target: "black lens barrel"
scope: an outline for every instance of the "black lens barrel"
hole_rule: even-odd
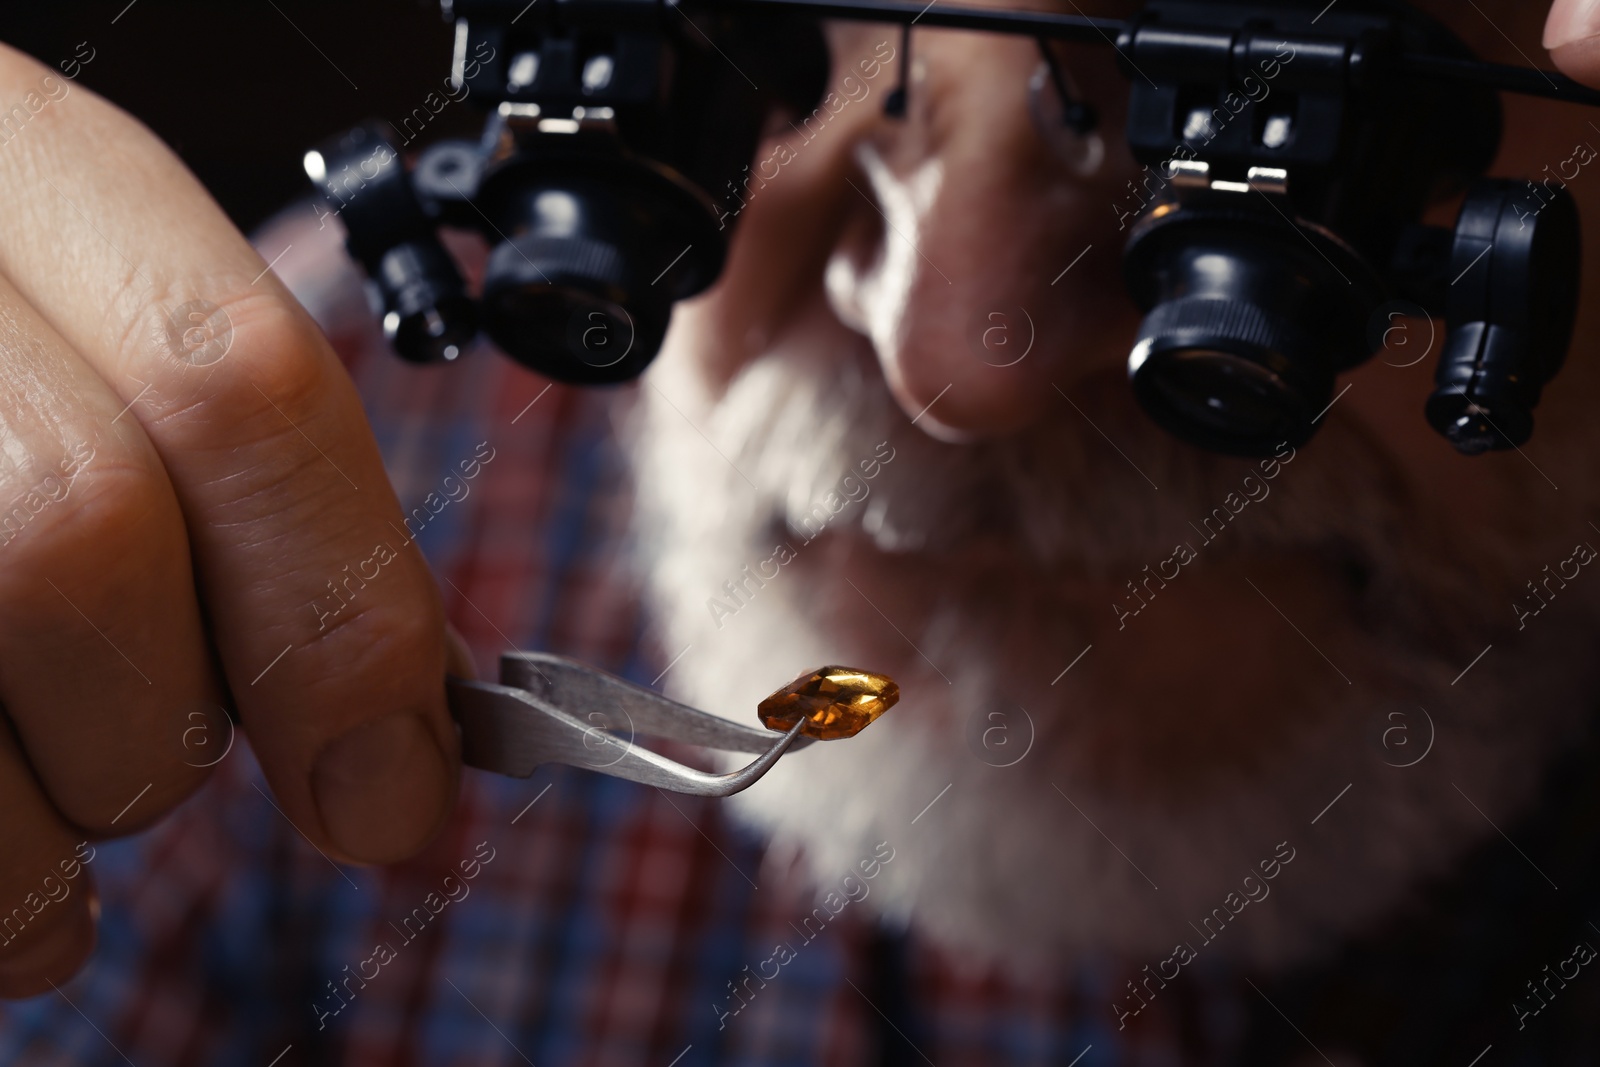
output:
[[[1146,313],[1129,360],[1129,377],[1140,405],[1160,426],[1189,443],[1215,452],[1248,457],[1270,456],[1283,442],[1298,447],[1310,438],[1332,398],[1336,374],[1366,357],[1365,326],[1382,292],[1359,257],[1326,231],[1288,220],[1248,202],[1240,205],[1221,199],[1199,205],[1173,206],[1137,224],[1125,252],[1125,269],[1131,294]]]
[[[477,312],[457,267],[440,242],[431,219],[417,197],[400,153],[379,123],[365,123],[305,155],[305,169],[322,193],[330,214],[344,222],[347,250],[365,269],[380,303],[385,334],[402,358],[420,363],[455,359],[477,333]]]
[[[1425,405],[1425,418],[1465,455],[1521,447],[1533,433],[1533,412],[1545,385],[1560,368],[1571,339],[1579,292],[1581,237],[1576,203],[1564,186],[1487,179],[1475,184],[1464,202],[1456,229],[1447,302],[1450,331],[1437,366],[1436,389]]]

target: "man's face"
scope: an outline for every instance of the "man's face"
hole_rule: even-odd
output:
[[[1523,451],[1463,459],[1422,418],[1439,344],[1423,321],[1390,338],[1390,352],[1354,372],[1313,443],[1267,464],[1215,457],[1178,443],[1140,414],[1126,383],[1126,355],[1140,316],[1124,292],[1119,259],[1143,175],[1121,139],[1128,86],[1109,47],[1069,46],[1059,52],[1080,93],[1100,111],[1103,145],[1084,144],[1030,117],[1030,85],[1040,59],[1031,39],[920,28],[913,34],[907,115],[888,119],[882,108],[905,63],[897,27],[830,26],[834,65],[822,111],[775,121],[741,197],[729,266],[716,290],[679,310],[661,360],[647,379],[638,461],[649,576],[669,655],[686,648],[668,682],[695,702],[744,720],[765,692],[824,662],[888,671],[901,682],[902,705],[857,739],[786,761],[744,799],[744,810],[802,849],[821,875],[848,868],[885,838],[902,851],[877,900],[946,939],[1021,963],[1087,947],[1164,949],[1285,840],[1298,851],[1278,904],[1230,940],[1230,952],[1277,960],[1373,919],[1421,875],[1439,871],[1527,798],[1547,753],[1569,735],[1596,693],[1585,665],[1600,581],[1583,574],[1519,631],[1512,605],[1595,531],[1592,515],[1589,314]],[[1510,98],[1498,176],[1539,177],[1600,136],[1580,108]],[[1542,64],[1540,4],[1430,5],[1486,59]],[[1600,204],[1599,170],[1570,182],[1580,205]],[[1123,16],[1138,5],[1066,5],[1061,11]],[[1453,204],[1427,221],[1452,223]]]

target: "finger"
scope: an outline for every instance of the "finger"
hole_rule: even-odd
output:
[[[82,861],[93,854],[92,847],[76,848],[78,839],[39,791],[13,737],[0,723],[0,808],[7,816],[0,820],[0,891],[0,998],[15,999],[49,991],[51,982],[62,983],[81,967],[94,947],[91,881]]]
[[[468,644],[456,628],[447,622],[446,627],[447,653],[447,671],[450,675],[467,680],[476,680],[478,676],[474,657]]]
[[[140,419],[166,468],[187,521],[192,553],[219,656],[248,734],[287,817],[320,847],[351,859],[378,862],[405,856],[429,839],[453,801],[458,766],[455,736],[444,702],[445,655],[440,600],[420,552],[410,543],[355,391],[320,332],[176,159],[144,129],[86,90],[72,89],[0,153],[0,181],[29,195],[0,233],[0,266]],[[44,71],[16,53],[0,55],[0,90],[16,96]]]
[[[1595,0],[1557,0],[1552,6],[1547,20],[1543,43],[1558,68],[1570,77],[1595,87],[1600,87],[1600,3]]]
[[[102,834],[135,831],[168,810],[200,784],[207,771],[185,762],[186,712],[221,699],[207,654],[180,510],[158,458],[136,422],[119,411],[123,404],[19,295],[7,279],[0,277],[0,453],[8,458],[0,472],[0,698],[41,783],[58,810],[75,825]]]

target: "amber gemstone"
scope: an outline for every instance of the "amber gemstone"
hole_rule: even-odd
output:
[[[800,731],[803,735],[822,740],[848,738],[858,733],[898,701],[899,691],[896,683],[885,675],[843,666],[826,666],[799,678],[763,700],[757,709],[761,720],[769,729],[787,732],[803,717],[807,722]]]

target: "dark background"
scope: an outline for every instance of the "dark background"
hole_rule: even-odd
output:
[[[454,31],[442,18],[437,0],[139,0],[51,0],[0,4],[0,38],[56,69],[86,41],[96,54],[76,81],[135,115],[174,148],[242,229],[248,230],[291,200],[311,191],[299,162],[307,148],[367,117],[399,122],[432,91],[443,91]],[[443,136],[474,136],[483,119],[471,103],[449,104],[429,123],[424,142]],[[17,101],[0,100],[0,111]]]

